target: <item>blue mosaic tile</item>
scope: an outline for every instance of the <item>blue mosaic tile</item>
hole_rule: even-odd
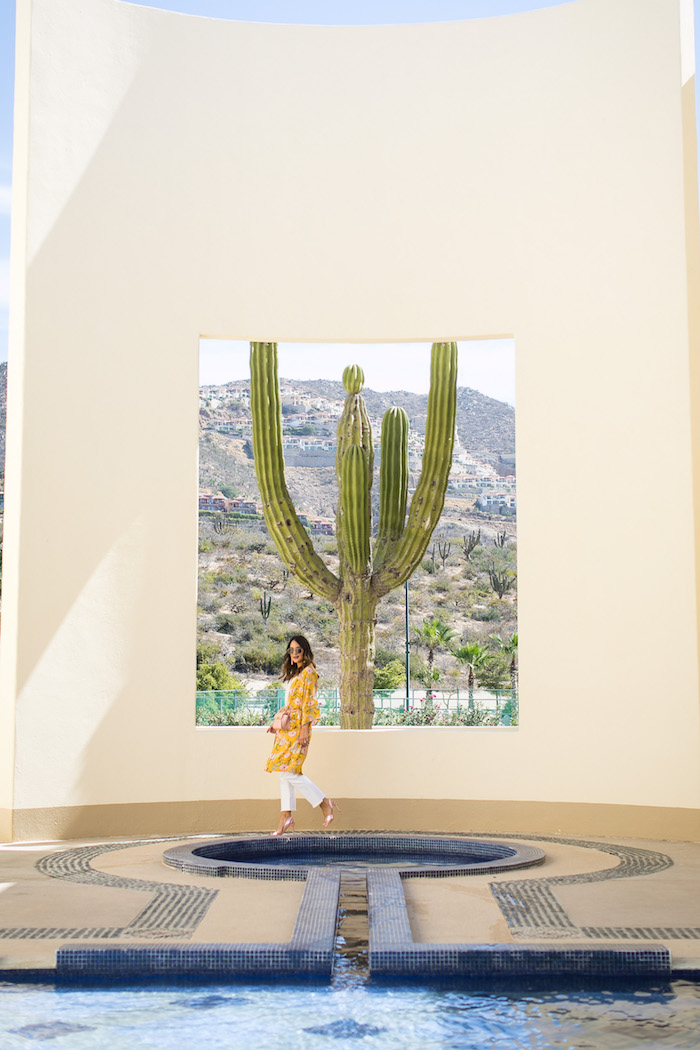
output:
[[[366,870],[370,936],[369,959],[373,978],[425,979],[456,976],[619,977],[667,978],[671,969],[671,954],[657,940],[697,939],[700,930],[693,928],[576,927],[552,892],[557,886],[658,873],[674,863],[662,853],[609,843],[557,838],[552,841],[600,850],[617,858],[619,865],[600,871],[562,876],[493,882],[490,888],[516,943],[502,945],[423,945],[412,940],[401,879],[484,872],[512,852],[513,843],[492,841],[507,836],[489,834],[485,843],[471,835],[440,836],[409,833],[391,835],[359,832],[272,838],[268,836],[237,836],[240,861],[224,874],[269,879],[306,880],[304,895],[289,944],[195,945],[187,942],[215,899],[217,890],[123,878],[93,869],[90,862],[99,854],[136,845],[136,841],[72,848],[40,858],[36,869],[50,878],[150,892],[151,899],[129,926],[53,929],[35,927],[0,929],[0,938],[63,939],[81,943],[66,944],[59,950],[56,974],[61,981],[171,980],[245,978],[330,980],[340,878],[339,867],[265,866],[265,858],[278,861],[282,850],[310,850],[331,864],[349,844],[387,852],[403,850],[427,859],[435,841],[456,863],[445,868],[370,868]],[[168,852],[181,853],[178,869],[202,875],[201,867],[191,867],[193,845]],[[44,979],[54,971],[3,971],[4,979],[29,980]],[[482,849],[483,867],[461,867],[465,839],[478,866]],[[263,864],[253,863],[244,855],[252,841]],[[579,943],[587,938],[612,942],[603,945]],[[228,846],[225,840],[217,839],[215,853]],[[214,856],[204,859],[214,867],[222,863]],[[541,942],[551,936],[564,938],[559,943]],[[548,841],[546,836],[528,836],[531,840]],[[133,936],[131,944],[114,943]]]
[[[527,867],[544,862],[545,853],[540,848],[520,843],[477,840],[466,836],[431,836],[411,834],[358,833],[301,834],[276,837],[242,836],[174,847],[164,850],[163,860],[166,865],[188,873],[220,877],[251,877],[265,879],[305,879],[309,862],[318,863],[317,858],[330,865],[350,854],[357,857],[358,868],[386,859],[407,877],[443,877],[451,875],[486,874]]]
[[[423,978],[478,977],[482,978],[559,976],[602,977],[669,978],[671,973],[671,954],[663,944],[648,944],[643,948],[623,944],[599,946],[576,945],[508,944],[416,944],[412,938],[400,873],[387,869],[367,872],[370,934],[369,965],[372,978]]]
[[[269,979],[282,978],[315,978],[329,983],[331,977],[340,875],[337,869],[320,869],[309,873],[290,943],[275,944],[166,944],[138,943],[108,946],[98,942],[62,946],[56,953],[56,978],[57,982],[106,982],[195,978],[226,979],[251,977]]]

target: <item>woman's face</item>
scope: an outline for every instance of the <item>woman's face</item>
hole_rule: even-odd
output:
[[[303,657],[303,650],[297,641],[291,641],[289,648],[290,658],[292,663],[297,667],[301,664]]]

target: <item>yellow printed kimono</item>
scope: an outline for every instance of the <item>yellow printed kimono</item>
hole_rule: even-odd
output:
[[[309,665],[291,679],[286,704],[290,712],[290,728],[286,731],[279,730],[275,735],[273,748],[265,768],[269,772],[281,772],[300,773],[307,753],[301,750],[299,738],[301,727],[307,723],[314,724],[320,720],[320,711],[316,694],[318,675],[314,667]]]

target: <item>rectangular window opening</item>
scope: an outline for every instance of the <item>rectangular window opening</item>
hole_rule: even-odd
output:
[[[513,339],[458,340],[457,406],[454,448],[443,510],[422,559],[405,585],[390,591],[378,604],[375,649],[374,725],[518,725],[517,668],[517,561],[515,425],[515,348]],[[319,673],[322,724],[338,724],[340,665],[338,614],[332,602],[313,594],[288,571],[265,524],[255,471],[250,396],[250,343],[202,338],[200,342],[199,415],[199,529],[196,725],[266,725],[284,700],[279,675],[289,636],[299,633],[309,638]],[[340,572],[337,534],[336,431],[346,395],[342,382],[345,366],[358,364],[365,374],[362,394],[372,430],[374,477],[372,492],[372,533],[376,537],[379,508],[379,471],[382,418],[388,407],[402,407],[409,418],[408,461],[408,509],[421,473],[430,375],[431,344],[279,343],[278,368],[286,483],[296,511],[318,554],[333,573]]]

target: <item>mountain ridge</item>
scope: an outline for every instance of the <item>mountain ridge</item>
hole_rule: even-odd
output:
[[[461,445],[469,451],[491,454],[513,455],[515,451],[515,409],[509,404],[497,400],[470,387],[457,387],[456,429]],[[429,395],[400,390],[380,391],[365,388],[361,391],[370,417],[381,417],[389,407],[399,406],[404,408],[414,429],[424,430]],[[335,380],[293,380],[282,377],[279,382],[283,401],[286,392],[303,393],[312,398],[323,398],[335,402],[343,401],[346,395],[342,382]],[[203,385],[200,390],[246,389],[249,385],[249,380],[238,380],[227,383]]]

